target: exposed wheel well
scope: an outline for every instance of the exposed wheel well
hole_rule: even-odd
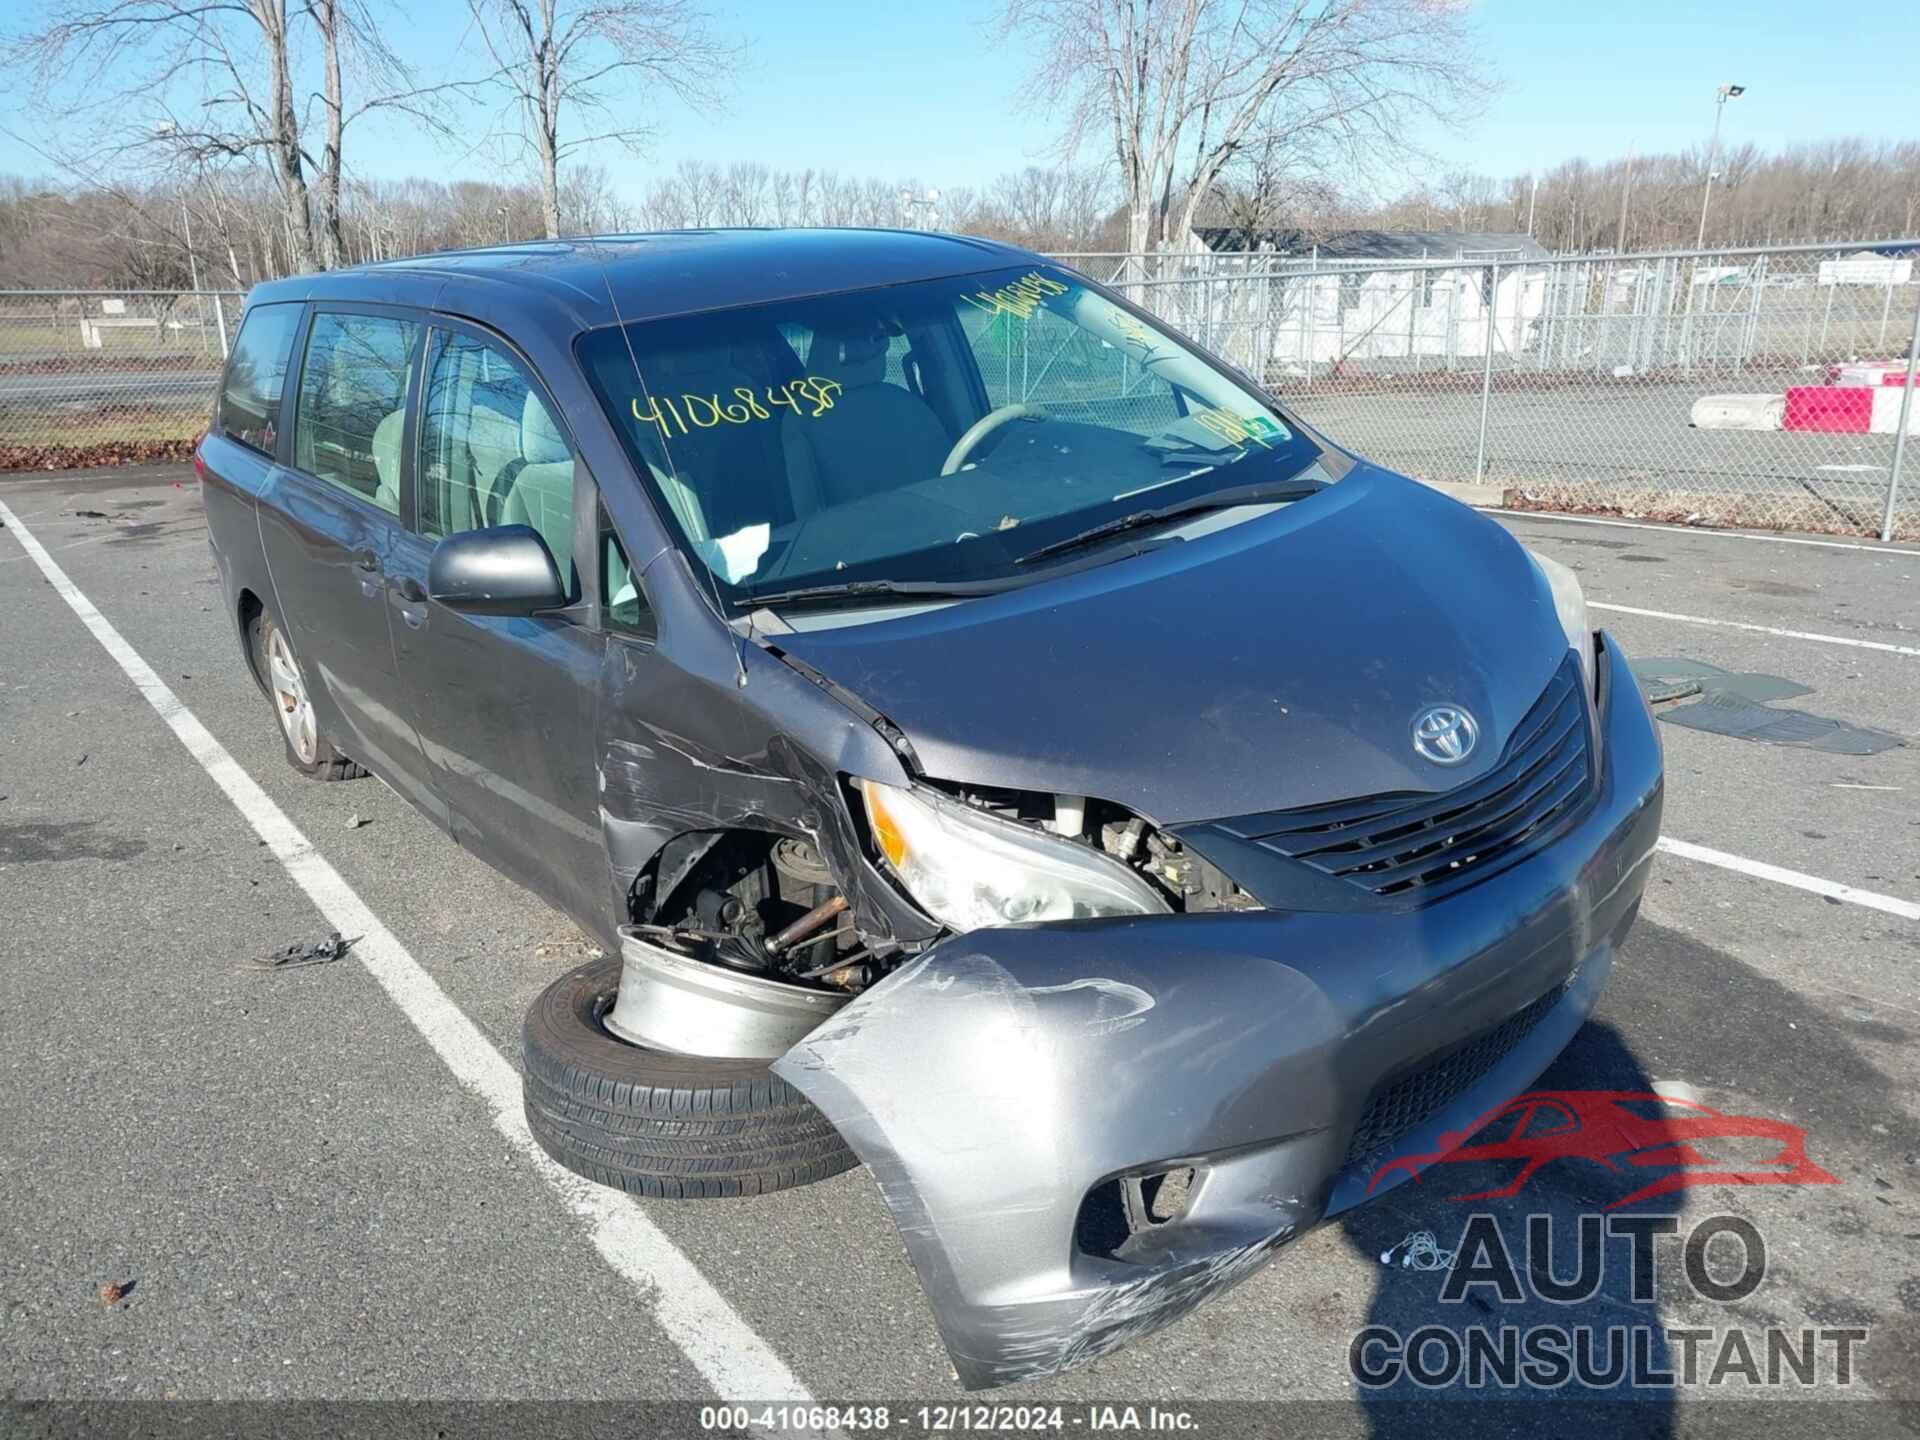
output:
[[[239,596],[237,615],[238,633],[248,669],[264,694],[267,682],[260,672],[251,637],[251,626],[264,609],[263,602],[249,589],[242,588]]]
[[[811,841],[762,829],[684,832],[666,843],[641,870],[629,892],[628,908],[633,923],[671,928],[685,927],[704,935],[727,934],[742,938],[763,967],[770,962],[763,943],[840,894],[841,887]],[[825,965],[838,949],[861,949],[850,927],[839,927],[794,944],[790,955],[796,969]],[[823,926],[836,911],[821,916]]]

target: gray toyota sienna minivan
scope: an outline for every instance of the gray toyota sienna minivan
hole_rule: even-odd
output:
[[[1172,1320],[1409,1169],[1403,1162],[1524,1088],[1589,1015],[1644,891],[1663,800],[1659,741],[1617,645],[1590,629],[1576,580],[1461,504],[1338,449],[1239,374],[1108,289],[1034,254],[965,237],[852,230],[634,235],[437,255],[261,285],[252,294],[198,462],[225,602],[297,770],[324,781],[378,775],[470,850],[598,935],[609,954],[555,981],[523,1030],[527,1120],[555,1159],[592,1179],[655,1198],[760,1194],[866,1163],[907,1244],[961,1378],[978,1387],[1062,1369]]]

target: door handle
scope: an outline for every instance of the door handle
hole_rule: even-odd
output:
[[[426,625],[429,615],[428,592],[416,577],[409,575],[389,580],[389,591],[394,607],[403,623],[411,630],[420,630]]]
[[[364,598],[375,599],[382,594],[384,577],[380,574],[378,554],[370,549],[360,549],[352,553],[351,562],[357,578],[360,592]]]

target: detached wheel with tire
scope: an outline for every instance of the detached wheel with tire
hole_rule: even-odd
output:
[[[825,1179],[859,1163],[833,1126],[805,1097],[770,1072],[767,1061],[700,1057],[643,1048],[613,1036],[602,1023],[618,992],[623,964],[612,955],[583,965],[553,983],[532,1006],[523,1025],[525,1112],[531,1133],[549,1155],[567,1168],[599,1183],[648,1197],[672,1199],[722,1198],[764,1194]]]
[[[370,773],[337,750],[318,728],[305,677],[285,630],[273,615],[264,610],[254,616],[248,631],[257,673],[266,689],[285,742],[289,764],[302,774],[323,781],[340,781],[361,778]]]

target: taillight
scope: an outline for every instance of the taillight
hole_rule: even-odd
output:
[[[203,483],[207,480],[208,469],[202,452],[197,446],[193,453],[192,460],[193,466],[197,479]]]

